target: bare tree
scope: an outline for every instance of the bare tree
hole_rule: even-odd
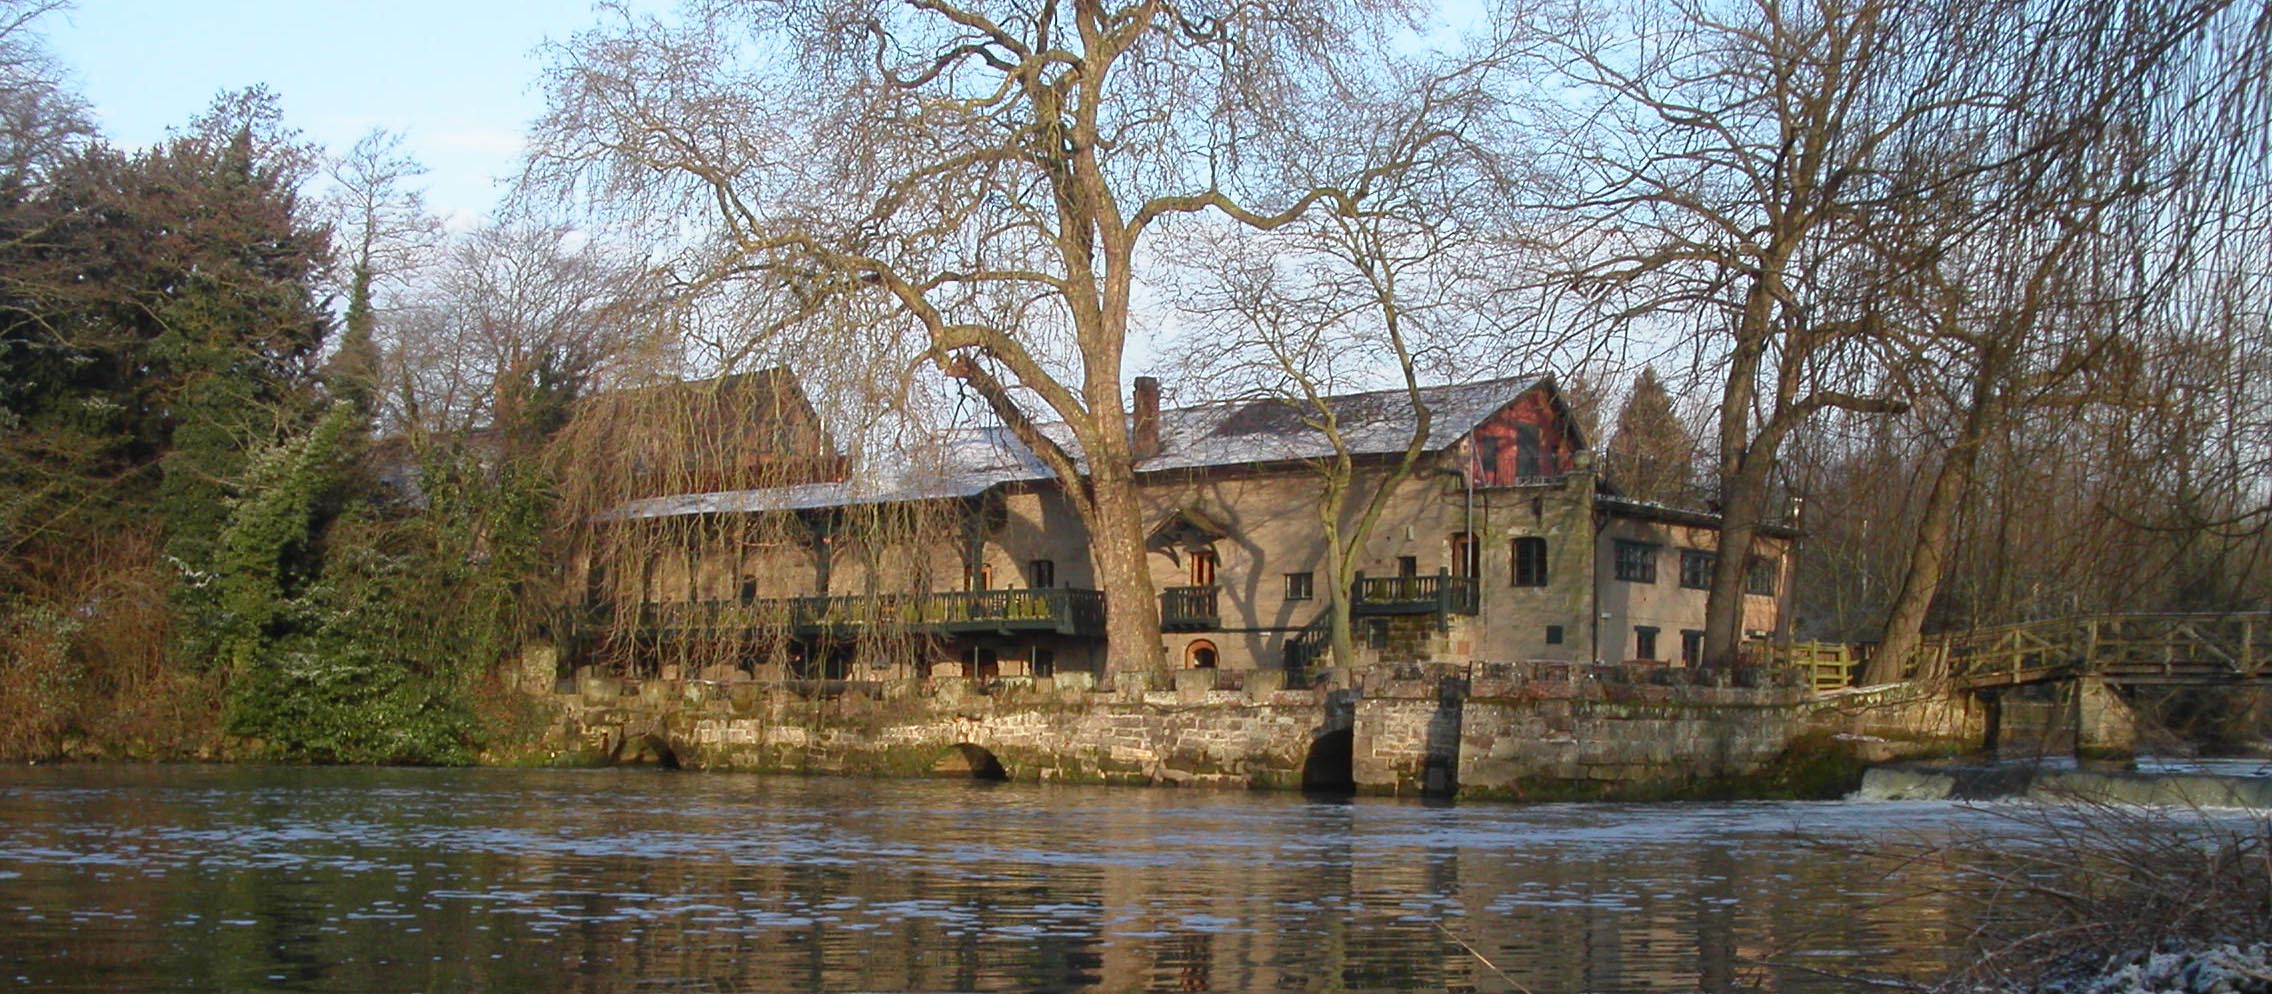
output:
[[[1889,145],[1936,125],[1967,97],[1950,79],[1957,53],[1987,41],[1973,30],[1968,6],[1932,8],[1890,0],[1677,0],[1671,3],[1581,4],[1549,27],[1562,94],[1540,115],[1552,192],[1543,202],[1564,216],[1559,243],[1583,259],[1570,275],[1614,325],[1683,329],[1724,368],[1716,434],[1722,548],[1707,604],[1705,662],[1731,662],[1739,639],[1746,551],[1770,505],[1777,454],[1786,436],[1824,409],[1893,410],[1901,403],[1879,390],[1866,279],[1855,258],[1868,246],[1870,211],[1892,196],[1880,164]]]
[[[1477,132],[1492,106],[1470,77],[1416,80],[1409,101],[1346,117],[1347,135],[1332,154],[1401,168],[1342,165],[1343,172],[1379,177],[1354,188],[1347,209],[1317,214],[1270,233],[1218,228],[1188,247],[1192,274],[1178,304],[1200,321],[1175,343],[1186,382],[1207,384],[1215,397],[1283,406],[1288,418],[1325,442],[1325,454],[1302,453],[1322,485],[1313,510],[1324,538],[1328,643],[1337,666],[1354,664],[1350,595],[1363,562],[1360,555],[1397,490],[1425,470],[1434,414],[1421,399],[1422,381],[1469,374],[1484,341],[1503,354],[1548,355],[1553,343],[1529,310],[1510,315],[1510,298],[1489,274],[1507,247],[1502,236],[1473,222],[1491,206],[1476,200],[1492,188],[1495,159],[1461,143],[1442,141],[1431,131]],[[1337,395],[1386,384],[1385,395],[1336,400]],[[1409,426],[1395,438],[1383,434],[1383,425]],[[1456,130],[1442,108],[1459,105]],[[1397,451],[1382,459],[1380,449],[1391,442]]]
[[[68,7],[62,0],[6,0],[0,3],[0,195],[12,199],[23,197],[38,178],[70,152],[95,136],[84,99],[66,86],[66,74],[40,44],[33,30],[39,19]]]
[[[1411,25],[1401,3],[1346,0],[1270,5],[1196,0],[997,2],[990,0],[858,0],[781,4],[690,2],[675,23],[610,10],[611,24],[556,48],[529,174],[538,187],[583,198],[617,220],[662,219],[688,248],[679,260],[688,292],[747,303],[750,349],[778,335],[815,347],[930,368],[966,382],[1054,473],[1088,527],[1097,574],[1110,602],[1107,634],[1115,668],[1159,668],[1157,610],[1145,556],[1122,371],[1126,343],[1142,331],[1135,303],[1146,270],[1148,235],[1187,222],[1275,230],[1323,210],[1348,210],[1366,174],[1309,178],[1278,168],[1317,150],[1316,139],[1354,95],[1400,78],[1381,67],[1403,60],[1393,33]],[[1075,444],[1061,447],[1037,425],[1061,421]],[[1409,163],[1380,162],[1366,168],[1391,174]]]
[[[658,366],[652,355],[676,355],[656,282],[642,260],[615,255],[561,225],[521,224],[485,227],[462,237],[442,261],[425,273],[403,307],[390,314],[388,380],[399,417],[415,434],[491,428],[528,443],[564,422],[575,398],[614,375],[629,378],[673,371],[668,359]]]
[[[333,393],[356,404],[367,418],[376,413],[380,385],[381,359],[377,330],[381,288],[399,290],[439,246],[443,236],[439,219],[426,210],[422,192],[408,185],[426,170],[403,150],[401,135],[375,129],[329,164],[336,243],[343,250],[347,302],[340,343],[326,373]]]

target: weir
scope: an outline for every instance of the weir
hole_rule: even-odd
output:
[[[718,683],[696,680],[629,680],[586,672],[544,695],[560,717],[544,740],[542,759],[563,764],[602,763],[612,757],[666,754],[682,768],[904,776],[999,776],[1015,780],[1328,790],[1476,798],[1643,797],[1764,792],[1741,785],[1786,766],[1796,749],[1835,747],[1868,761],[1974,746],[1985,732],[1985,711],[1977,705],[1904,687],[1821,696],[1794,681],[1756,686],[1699,685],[1661,667],[1548,664],[1406,664],[1359,671],[1343,688],[1286,689],[1278,673],[1185,671],[1155,676],[1121,674],[1106,688],[1085,674],[980,681],[954,678],[863,683]]]

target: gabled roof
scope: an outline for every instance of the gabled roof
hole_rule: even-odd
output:
[[[1052,480],[1051,471],[1004,426],[964,428],[946,433],[892,469],[853,480],[751,490],[658,497],[629,503],[610,517],[649,518],[696,514],[745,513],[976,496],[998,485]],[[1303,415],[1315,415],[1307,407],[1275,398],[1208,403],[1160,411],[1160,453],[1135,465],[1139,473],[1224,468],[1330,457],[1335,451],[1332,441]],[[1420,388],[1419,399],[1431,416],[1425,452],[1448,449],[1505,406],[1533,388],[1552,384],[1549,376],[1522,376]],[[1397,389],[1327,397],[1344,441],[1354,456],[1401,454],[1417,420],[1404,390]],[[1082,463],[1082,457],[1067,425],[1052,422],[1039,428]]]

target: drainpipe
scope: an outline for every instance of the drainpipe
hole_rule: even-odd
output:
[[[1609,517],[1598,508],[1598,494],[1590,486],[1586,493],[1584,510],[1591,525],[1591,540],[1586,551],[1589,577],[1589,594],[1588,617],[1591,662],[1598,663],[1603,662],[1599,648],[1600,621],[1603,614],[1598,610],[1602,578],[1599,563],[1600,540]],[[1584,469],[1590,474],[1592,470],[1590,459]]]

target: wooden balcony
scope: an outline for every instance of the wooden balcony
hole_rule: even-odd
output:
[[[1161,628],[1165,631],[1191,631],[1212,630],[1220,627],[1219,598],[1219,585],[1165,587],[1160,595]]]
[[[1436,614],[1443,615],[1455,614],[1476,615],[1479,609],[1478,583],[1474,577],[1451,576],[1447,570],[1434,575],[1422,575],[1370,578],[1360,575],[1354,584],[1350,603],[1352,615]]]
[[[638,628],[656,634],[751,635],[766,631],[785,631],[799,636],[850,635],[864,630],[894,627],[937,634],[1010,633],[1051,633],[1082,637],[1102,637],[1104,630],[1104,600],[1097,590],[1037,589],[648,603],[639,606]]]

